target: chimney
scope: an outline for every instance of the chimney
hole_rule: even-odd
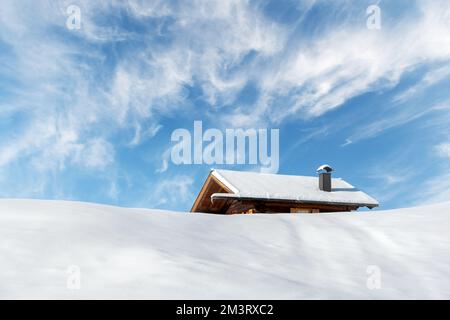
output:
[[[319,189],[323,191],[330,192],[332,187],[331,184],[331,172],[334,170],[328,165],[322,165],[316,170],[319,174]]]

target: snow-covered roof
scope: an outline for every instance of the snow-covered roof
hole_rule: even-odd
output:
[[[367,194],[340,178],[332,178],[332,188],[331,192],[323,191],[319,189],[318,177],[271,174],[255,172],[249,172],[225,170],[212,170],[211,174],[232,191],[234,193],[228,194],[223,193],[217,194],[213,194],[211,198],[216,198],[232,197],[262,199],[277,200],[290,200],[304,202],[315,202],[375,207],[379,205],[378,201],[371,197]]]

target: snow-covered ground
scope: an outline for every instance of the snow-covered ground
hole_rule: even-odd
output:
[[[155,210],[133,209],[64,201],[14,200],[0,200],[0,298],[179,298],[195,299],[234,298],[238,299],[397,298],[450,298],[450,202],[425,207],[361,213],[253,215],[222,216],[203,214],[185,214]],[[376,275],[370,272],[380,269],[381,289],[371,289],[366,285],[369,277],[371,282]],[[80,289],[73,289],[74,278],[80,269]]]

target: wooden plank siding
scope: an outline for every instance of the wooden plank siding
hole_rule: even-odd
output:
[[[338,212],[356,210],[357,207],[346,206],[342,205],[313,204],[300,204],[292,201],[277,201],[255,200],[241,200],[233,199],[224,214],[254,213],[286,213],[305,212],[313,213],[326,212]]]

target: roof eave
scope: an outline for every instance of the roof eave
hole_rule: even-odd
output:
[[[380,205],[377,203],[351,203],[347,202],[327,201],[304,200],[290,199],[271,198],[257,197],[241,196],[238,194],[230,194],[216,193],[211,195],[211,200],[218,199],[228,199],[251,200],[274,201],[279,201],[299,203],[306,204],[320,204],[339,205],[365,207],[372,209]]]

